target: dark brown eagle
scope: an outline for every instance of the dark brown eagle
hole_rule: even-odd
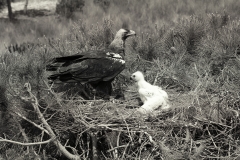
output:
[[[49,64],[45,67],[47,71],[51,71],[51,75],[48,78],[50,81],[55,83],[64,82],[68,83],[77,82],[84,84],[88,83],[95,89],[98,94],[110,96],[112,92],[112,82],[117,75],[124,70],[125,66],[125,62],[124,58],[125,54],[125,41],[127,38],[136,34],[134,31],[126,29],[120,29],[116,34],[114,39],[106,50],[92,50],[85,52],[79,53],[74,55],[61,57],[57,57],[51,60]]]

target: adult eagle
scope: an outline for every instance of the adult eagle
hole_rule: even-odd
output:
[[[120,29],[116,34],[114,39],[106,50],[92,50],[85,52],[79,53],[71,56],[59,57],[52,59],[50,63],[46,67],[46,71],[52,71],[52,74],[47,78],[55,83],[62,82],[70,83],[73,82],[80,82],[83,84],[87,83],[91,85],[96,91],[99,95],[110,97],[112,90],[112,85],[111,83],[118,74],[124,70],[125,66],[125,62],[124,58],[125,54],[125,41],[127,38],[136,34],[134,31],[126,29]]]

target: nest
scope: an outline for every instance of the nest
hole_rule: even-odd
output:
[[[214,110],[221,115],[218,120],[210,120],[210,118],[201,116],[205,114],[202,107],[198,108],[194,106],[182,107],[175,108],[164,112],[159,110],[147,115],[140,114],[137,110],[138,106],[138,100],[129,98],[129,100],[112,100],[108,101],[98,100],[74,100],[68,103],[68,114],[73,118],[69,121],[61,116],[58,123],[54,122],[54,128],[60,132],[66,132],[70,131],[76,135],[75,142],[76,149],[81,151],[83,158],[96,155],[101,159],[111,158],[135,159],[133,158],[162,159],[184,159],[188,158],[192,159],[222,157],[237,157],[239,152],[236,147],[238,144],[240,124],[238,116],[236,112],[228,110],[227,116],[223,116],[222,109]]]

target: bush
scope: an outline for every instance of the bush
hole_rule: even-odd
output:
[[[0,0],[0,9],[3,9],[6,5],[6,0]]]
[[[84,5],[84,0],[61,0],[56,6],[56,13],[67,18],[72,18],[74,14],[75,11],[79,11],[81,12]]]
[[[94,0],[93,2],[104,10],[105,12],[109,9],[110,5],[110,0]]]

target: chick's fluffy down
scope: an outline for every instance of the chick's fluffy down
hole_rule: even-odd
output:
[[[161,110],[166,110],[170,108],[169,104],[168,103],[168,96],[166,92],[159,87],[158,86],[154,86],[154,90],[139,89],[139,94],[141,99],[144,104],[140,107],[139,111],[144,113],[147,112],[151,112],[155,110],[160,107]]]
[[[169,109],[170,107],[168,103],[168,94],[160,87],[153,85],[152,85],[146,81],[145,80],[143,75],[142,72],[138,71],[134,73],[133,73],[131,77],[131,79],[135,81],[138,88],[138,92],[141,100],[144,104],[139,108],[139,111],[143,113],[151,112],[155,110],[160,107],[162,107],[159,109],[164,110]]]

